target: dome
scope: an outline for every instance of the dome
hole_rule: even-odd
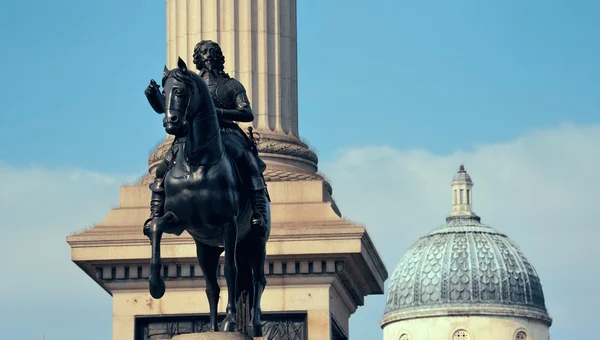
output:
[[[422,237],[410,247],[393,272],[389,288],[385,313],[382,326],[390,322],[421,317],[459,315],[513,316],[537,319],[549,325],[551,320],[547,312],[541,282],[535,270],[517,245],[504,234],[480,222],[480,218],[470,210],[472,203],[465,200],[458,214],[449,216],[445,224]],[[461,165],[461,169],[453,181],[453,192],[466,183],[461,179],[470,178]]]
[[[464,167],[464,165],[461,165],[456,175],[454,176],[453,181],[457,182],[472,183],[471,177],[470,176],[466,171]]]

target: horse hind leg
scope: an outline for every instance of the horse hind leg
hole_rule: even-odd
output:
[[[223,328],[225,332],[235,332],[237,327],[236,289],[237,279],[237,269],[236,252],[238,228],[236,217],[233,215],[229,222],[223,226],[225,256],[224,269],[228,290],[228,298],[226,310],[226,316]]]
[[[261,300],[266,284],[266,278],[264,270],[264,266],[266,259],[266,237],[256,237],[255,248],[249,250],[248,254],[253,274],[253,294],[251,310],[251,316],[249,328],[249,335],[253,337],[263,337],[263,332],[261,320]]]
[[[152,247],[152,258],[150,262],[149,290],[152,297],[156,299],[160,299],[164,295],[166,288],[164,280],[161,274],[162,265],[160,249],[160,244],[162,236],[165,230],[177,223],[177,218],[175,214],[171,212],[167,212],[164,216],[153,219],[148,226],[144,228],[144,233],[150,239]]]
[[[206,293],[209,304],[210,318],[210,331],[219,331],[218,327],[217,310],[220,291],[217,276],[218,264],[220,256],[223,251],[221,248],[208,246],[200,242],[196,241],[197,258],[205,278],[206,286]]]
[[[236,253],[237,265],[238,271],[236,289],[237,291],[236,296],[237,316],[238,330],[245,334],[248,330],[250,319],[250,311],[252,303],[253,285],[252,270],[248,256],[248,250],[246,242],[241,242],[237,244]]]

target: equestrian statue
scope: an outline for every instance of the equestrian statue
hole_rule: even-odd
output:
[[[195,47],[194,60],[200,76],[189,69],[183,60],[179,57],[177,67],[170,70],[165,67],[162,79],[163,93],[153,79],[145,90],[145,94],[153,110],[160,114],[164,113],[163,125],[167,133],[176,136],[164,159],[157,168],[154,182],[149,186],[152,192],[150,217],[144,224],[144,234],[151,240],[152,248],[149,283],[151,296],[157,299],[163,296],[166,288],[161,273],[160,241],[164,232],[179,235],[185,230],[191,235],[196,244],[198,260],[206,281],[206,292],[209,304],[211,331],[218,331],[217,310],[220,290],[217,279],[217,272],[220,255],[224,252],[224,272],[228,290],[226,314],[222,327],[223,331],[234,332],[238,329],[237,303],[243,291],[248,293],[250,308],[250,318],[247,331],[250,336],[262,337],[261,312],[261,299],[266,283],[264,268],[266,256],[266,245],[271,229],[269,197],[262,173],[266,167],[258,156],[251,129],[249,138],[235,122],[251,122],[254,118],[244,87],[223,71],[224,57],[216,42],[202,41]]]

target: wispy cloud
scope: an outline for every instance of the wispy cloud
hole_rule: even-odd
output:
[[[2,230],[0,241],[0,257],[4,262],[0,291],[0,297],[8,307],[0,312],[0,319],[4,325],[2,338],[13,339],[38,339],[44,331],[46,339],[105,339],[111,337],[111,298],[70,260],[70,249],[65,239],[68,234],[102,220],[112,205],[118,203],[118,188],[120,183],[136,177],[102,174],[80,169],[48,169],[41,166],[15,167],[0,161],[0,211]]]
[[[450,208],[450,181],[459,164],[464,162],[475,183],[473,198],[475,211],[489,224],[515,240],[536,268],[542,280],[549,311],[555,320],[552,330],[553,338],[566,338],[569,333],[588,340],[596,337],[591,329],[600,297],[595,293],[600,277],[597,210],[600,199],[600,126],[566,126],[533,131],[515,140],[502,143],[477,146],[473,152],[457,152],[451,155],[436,155],[424,150],[404,150],[383,146],[368,146],[340,151],[336,158],[321,163],[321,168],[332,180],[335,196],[343,213],[348,212],[348,217],[365,224],[391,274],[403,254],[416,239],[442,223]],[[79,169],[48,169],[40,166],[16,167],[0,162],[0,213],[3,233],[0,239],[0,256],[5,262],[0,283],[0,297],[7,306],[0,314],[4,327],[2,339],[39,338],[44,331],[47,339],[102,339],[111,338],[111,298],[70,261],[70,250],[64,239],[67,235],[105,217],[112,205],[118,203],[118,185],[138,177],[101,174]],[[378,323],[384,309],[384,296],[370,297],[351,319],[351,337],[355,339],[380,339]]]
[[[336,158],[321,165],[322,170],[332,179],[335,197],[342,213],[349,212],[349,218],[365,224],[390,273],[411,244],[427,232],[443,223],[451,208],[450,182],[459,165],[463,162],[475,183],[473,193],[474,209],[486,223],[507,234],[521,247],[540,275],[546,296],[548,310],[555,321],[551,330],[553,337],[562,338],[574,333],[583,338],[595,338],[595,332],[588,325],[593,324],[600,298],[595,292],[600,275],[600,249],[597,245],[600,232],[597,213],[600,200],[600,125],[586,126],[564,125],[556,128],[535,130],[515,140],[502,143],[477,146],[472,152],[457,152],[450,155],[436,155],[424,150],[402,150],[384,146],[368,146],[340,151]],[[383,312],[384,297],[370,297],[352,318],[352,338],[380,338],[377,324]],[[469,131],[457,131],[457,139]]]

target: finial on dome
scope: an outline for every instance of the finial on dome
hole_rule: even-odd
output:
[[[458,171],[454,177],[451,185],[453,198],[453,208],[450,217],[478,217],[472,210],[472,190],[473,184],[470,176],[465,169],[464,164],[461,164]]]
[[[458,171],[454,177],[453,180],[453,182],[465,182],[472,183],[471,178],[465,169],[464,164],[461,164]]]

